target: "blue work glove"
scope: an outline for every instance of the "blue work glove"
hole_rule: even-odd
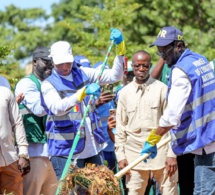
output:
[[[149,157],[147,157],[152,159],[156,157],[157,153],[157,146],[155,145],[153,146],[146,141],[142,150],[140,154],[141,155],[143,155],[145,153],[151,153]],[[147,160],[144,160],[144,162],[147,162]]]
[[[117,54],[120,55],[125,55],[126,51],[125,45],[124,38],[122,34],[118,29],[112,28],[110,30],[111,32],[110,36],[110,40],[114,40],[115,44],[116,42],[117,48]]]
[[[89,95],[93,95],[98,97],[98,95],[99,97],[101,92],[101,88],[97,83],[93,83],[86,86],[86,94]]]
[[[124,39],[124,38],[122,34],[118,29],[112,28],[110,29],[111,33],[110,36],[110,40],[114,40],[114,41],[118,46]]]

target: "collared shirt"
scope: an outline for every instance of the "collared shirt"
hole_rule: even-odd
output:
[[[15,98],[11,91],[5,87],[0,86],[0,91],[0,125],[0,167],[5,166],[7,166],[18,160],[17,150],[16,149],[14,140],[14,136],[19,149],[19,154],[28,154],[28,145],[24,128],[21,115]]]
[[[131,83],[127,85],[122,89],[120,93],[117,107],[116,122],[115,149],[116,156],[118,161],[125,159],[130,163],[135,159],[139,157],[145,141],[152,129],[157,128],[160,117],[161,117],[166,106],[166,100],[167,86],[161,82],[154,79],[151,76],[144,84],[140,85],[136,84],[135,78]],[[158,151],[158,154],[155,159],[149,159],[147,163],[142,162],[134,168],[136,169],[143,170],[157,170],[165,167],[166,157],[175,157],[175,156],[169,144],[167,144]],[[162,140],[171,135],[167,134],[162,137]]]
[[[49,110],[53,113],[58,116],[61,116],[67,113],[69,108],[70,108],[78,103],[78,97],[76,93],[72,96],[61,99],[61,98],[56,90],[49,82],[45,81],[43,81],[41,86],[41,90],[43,95],[44,100]],[[98,144],[94,139],[92,132],[91,126],[91,122],[89,117],[86,117],[85,127],[86,133],[86,138],[85,147],[83,151],[79,154],[75,155],[73,155],[73,159],[77,158],[82,159],[90,157],[96,155],[108,145],[106,143],[102,144]],[[121,56],[116,56],[112,69],[106,69],[103,73],[99,84],[103,84],[114,83],[122,79],[123,75],[123,57]],[[90,83],[91,83],[95,82],[100,72],[100,69],[95,69],[83,67],[81,67],[81,68],[89,79]],[[62,78],[66,79],[70,81],[73,81],[72,74],[71,74]],[[86,106],[82,101],[81,111],[84,113]]]
[[[2,76],[0,76],[0,86],[3,86],[9,88],[7,89],[11,89],[10,85],[7,79]]]
[[[31,79],[27,78],[23,78],[17,83],[15,91],[15,95],[17,96],[21,93],[23,93],[24,97],[24,99],[22,102],[33,114],[38,116],[41,117],[45,115],[46,115],[46,111],[44,109],[41,105],[40,91],[38,91],[38,89],[36,85]],[[44,143],[29,143],[29,144],[28,148],[30,157],[43,156],[48,157],[48,148],[47,143],[43,144]],[[38,79],[39,82],[41,83],[42,82]]]
[[[174,126],[174,129],[178,129],[176,128],[180,126],[180,120],[189,96],[192,88],[188,77],[183,71],[176,67],[172,71],[172,83],[168,98],[168,104],[166,109],[164,113],[159,122],[159,126],[164,127]],[[212,143],[204,147],[204,149],[207,154],[211,153],[215,151],[215,142]],[[200,155],[202,154],[202,149],[199,149],[192,152],[192,153]]]

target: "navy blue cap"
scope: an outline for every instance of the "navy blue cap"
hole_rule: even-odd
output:
[[[44,46],[39,46],[41,47],[37,47],[33,52],[33,59],[38,59],[38,58],[46,60],[52,60],[50,59],[52,58],[48,57],[50,53],[48,48]]]
[[[183,40],[183,35],[181,31],[177,28],[173,26],[169,26],[167,27],[163,27],[160,31],[155,42],[150,45],[149,47],[156,46],[154,45],[159,46],[164,46],[168,45],[174,41],[177,40]]]
[[[93,68],[95,69],[99,67],[100,66],[102,66],[103,62],[96,62],[98,63],[94,64]],[[109,65],[107,63],[105,66],[105,69],[110,69]]]
[[[87,57],[80,55],[78,55],[74,57],[74,60],[78,66],[88,67],[91,68],[91,63],[88,58],[85,58]]]

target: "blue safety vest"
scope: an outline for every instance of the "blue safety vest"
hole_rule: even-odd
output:
[[[172,148],[175,154],[179,155],[192,152],[197,149],[202,148],[210,143],[215,141],[215,80],[215,76],[213,71],[207,59],[203,56],[186,49],[177,62],[172,68],[172,70],[177,67],[183,71],[188,77],[190,81],[192,88],[191,92],[189,96],[183,113],[181,117],[181,122],[180,126],[176,129],[171,129],[172,141]],[[168,88],[171,89],[171,84],[172,76],[171,74]],[[168,95],[167,100],[168,102]]]
[[[43,100],[42,99],[42,104],[46,108],[48,115],[46,123],[47,137],[49,148],[49,154],[52,156],[68,156],[81,121],[83,117],[83,115],[81,107],[82,103],[77,103],[68,113],[62,116],[57,116],[53,114],[50,110],[48,110]],[[49,76],[46,80],[50,82],[55,88],[59,94],[62,99],[66,97],[70,96],[77,92],[77,90],[83,87],[89,82],[87,77],[82,70],[75,66],[72,68],[72,72],[73,82],[65,79],[61,77],[53,71],[51,76]],[[92,132],[96,141],[101,144],[105,142],[105,138],[103,134],[100,118],[94,104],[91,103],[88,115],[91,121]],[[77,154],[83,151],[85,146],[85,128],[83,128],[81,132],[80,138],[73,154]],[[88,95],[84,100],[86,106],[89,100],[89,96]]]
[[[105,138],[108,145],[107,146],[103,151],[112,152],[114,151],[114,144],[111,140],[110,138],[107,130],[108,126],[108,118],[110,115],[109,111],[110,109],[114,109],[115,107],[114,101],[112,100],[110,101],[109,102],[102,105],[97,108],[102,124],[102,126],[104,133]]]

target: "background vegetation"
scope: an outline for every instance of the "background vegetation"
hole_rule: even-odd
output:
[[[12,5],[6,7],[5,11],[0,11],[0,18],[1,22],[0,27],[1,34],[0,39],[0,74],[5,76],[13,83],[26,73],[20,68],[20,64],[28,64],[32,59],[32,52],[36,46],[43,45],[50,47],[53,42],[60,40],[66,40],[72,44],[74,55],[85,55],[91,60],[92,64],[103,60],[110,42],[109,41],[110,28],[114,27],[122,30],[126,42],[127,50],[127,55],[130,59],[134,52],[140,49],[144,49],[151,53],[154,65],[159,58],[155,55],[156,47],[150,48],[147,46],[154,41],[161,27],[171,25],[178,27],[184,34],[185,40],[189,47],[191,49],[206,56],[210,60],[215,59],[215,16],[214,12],[215,8],[215,0],[186,0],[182,1],[164,0],[112,0],[114,1],[106,0],[62,0],[57,4],[53,4],[50,16],[43,10],[38,8],[30,9],[21,9]],[[113,50],[108,63],[111,64],[115,54]]]

